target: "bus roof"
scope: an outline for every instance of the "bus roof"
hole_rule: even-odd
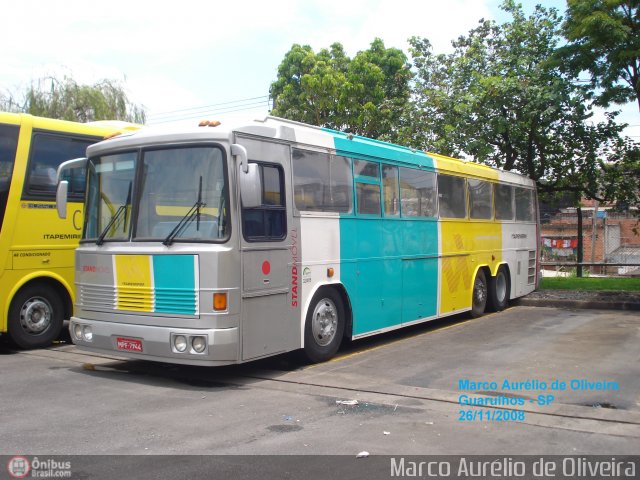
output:
[[[90,155],[99,154],[104,148],[151,145],[161,141],[167,142],[232,139],[234,132],[289,141],[300,146],[322,147],[341,155],[365,159],[383,159],[401,166],[413,166],[518,184],[531,186],[536,183],[527,177],[513,172],[509,172],[485,165],[410,148],[390,143],[306,124],[273,116],[253,117],[233,115],[220,117],[220,121],[208,122],[194,122],[147,127],[131,134],[125,134],[107,142],[102,142],[90,147],[88,151]]]
[[[114,133],[139,129],[144,126],[128,122],[112,120],[104,120],[85,123],[35,116],[30,114],[22,113],[0,112],[0,123],[18,125],[29,124],[35,129],[74,133],[82,135],[100,136],[105,137]]]

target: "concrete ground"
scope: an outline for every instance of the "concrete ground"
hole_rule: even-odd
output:
[[[636,454],[640,449],[640,315],[636,312],[517,307],[469,321],[463,316],[348,344],[333,361],[317,365],[304,366],[291,354],[249,364],[219,368],[186,367],[92,355],[63,344],[48,349],[20,352],[1,345],[0,454],[326,454],[354,456],[365,450],[372,455],[479,454],[515,455],[520,454],[600,454],[609,455]],[[477,398],[523,398],[524,406],[496,408],[459,405],[462,393]],[[494,383],[473,392],[461,390],[460,380]],[[567,382],[567,390],[550,390],[554,381]],[[599,383],[618,386],[617,390],[593,390]],[[530,389],[505,391],[504,380],[514,385]],[[571,381],[577,380],[578,390],[570,389]]]

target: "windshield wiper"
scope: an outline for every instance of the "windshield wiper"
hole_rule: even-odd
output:
[[[196,228],[199,232],[200,222],[200,209],[207,205],[202,202],[202,176],[200,176],[199,183],[198,197],[194,204],[167,236],[163,242],[164,246],[169,246],[178,235],[196,218],[197,221]]]
[[[96,245],[102,245],[107,234],[110,228],[111,228],[124,212],[126,212],[131,201],[132,182],[129,183],[127,198],[124,205],[120,206],[110,220],[96,240]],[[127,217],[125,214],[125,221],[123,227],[123,231],[126,231],[126,221]]]
[[[217,222],[218,228],[218,238],[222,238],[226,229],[226,216],[224,212],[226,205],[226,200],[225,189],[223,188],[220,198],[219,202]]]

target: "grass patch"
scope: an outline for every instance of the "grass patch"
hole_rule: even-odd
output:
[[[569,277],[548,277],[541,279],[540,286],[540,290],[579,290],[602,291],[635,291],[640,292],[640,278],[590,277],[585,278]]]

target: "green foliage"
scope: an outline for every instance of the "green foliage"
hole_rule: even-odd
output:
[[[628,138],[623,139],[619,139],[607,162],[602,162],[601,166],[603,174],[603,179],[602,183],[604,190],[604,197],[610,199],[615,199],[619,206],[634,207],[640,210],[640,148],[637,143],[633,142]]]
[[[516,171],[536,180],[541,194],[550,198],[561,193],[579,200],[583,196],[605,200],[620,200],[634,206],[639,203],[639,146],[621,136],[624,126],[616,122],[616,113],[610,113],[600,122],[593,121],[593,108],[599,100],[618,97],[596,97],[596,87],[606,87],[603,78],[592,84],[579,79],[591,60],[597,61],[601,72],[611,55],[617,55],[617,62],[632,59],[640,49],[626,40],[623,47],[615,43],[635,36],[638,8],[620,0],[569,0],[569,7],[575,12],[570,22],[577,21],[578,6],[585,16],[591,7],[607,8],[611,18],[605,22],[598,13],[586,23],[601,22],[599,57],[581,58],[565,45],[563,34],[572,23],[564,23],[556,10],[538,6],[528,16],[514,0],[505,0],[501,8],[512,17],[504,24],[483,20],[467,34],[455,40],[451,54],[435,54],[428,39],[414,36],[410,40],[413,70],[401,50],[385,48],[382,40],[376,39],[369,48],[350,59],[338,42],[316,54],[309,46],[294,45],[280,64],[277,79],[271,85],[271,95],[274,100],[273,115],[390,141],[455,157],[465,157],[506,170]],[[632,12],[632,19],[620,19],[610,12]],[[604,42],[606,35],[618,40]],[[622,25],[614,28],[614,19]]]
[[[591,120],[592,89],[577,82],[578,72],[564,72],[554,55],[561,38],[561,21],[556,10],[537,6],[531,16],[525,16],[520,5],[508,0],[501,6],[513,19],[501,26],[492,21],[481,20],[477,27],[453,42],[454,52],[448,55],[433,55],[428,40],[414,37],[410,41],[417,71],[414,109],[409,116],[420,119],[402,130],[403,140],[415,147],[456,156],[471,155],[475,160],[507,170],[518,171],[537,181],[541,192],[567,191],[594,197],[600,196],[601,166],[616,145],[623,126],[616,124],[613,115],[595,125]]]
[[[143,124],[145,120],[145,112],[143,107],[138,107],[130,102],[122,86],[117,82],[110,80],[103,80],[93,85],[79,85],[72,79],[66,76],[61,80],[51,77],[35,81],[25,90],[23,103],[19,105],[13,97],[5,98],[2,107],[7,110],[24,112],[39,116],[82,122],[101,120],[123,120]]]
[[[602,89],[597,101],[600,105],[621,104],[636,100],[640,106],[640,6],[636,0],[567,0],[567,17],[563,26],[565,35],[572,42],[560,50],[567,67],[574,70],[590,71],[592,87]]]
[[[540,290],[578,290],[601,291],[628,291],[635,292],[640,291],[640,278],[595,277],[587,277],[583,278],[573,277],[550,277],[546,278],[542,278],[540,284]]]
[[[390,138],[394,136],[395,122],[409,100],[411,72],[405,54],[399,49],[385,47],[382,40],[375,39],[368,50],[358,52],[352,60],[346,55],[341,43],[335,43],[328,49],[322,49],[316,54],[310,46],[293,45],[279,66],[277,79],[271,84],[270,93],[274,103],[273,114],[279,116],[320,126],[342,130],[374,138]]]

